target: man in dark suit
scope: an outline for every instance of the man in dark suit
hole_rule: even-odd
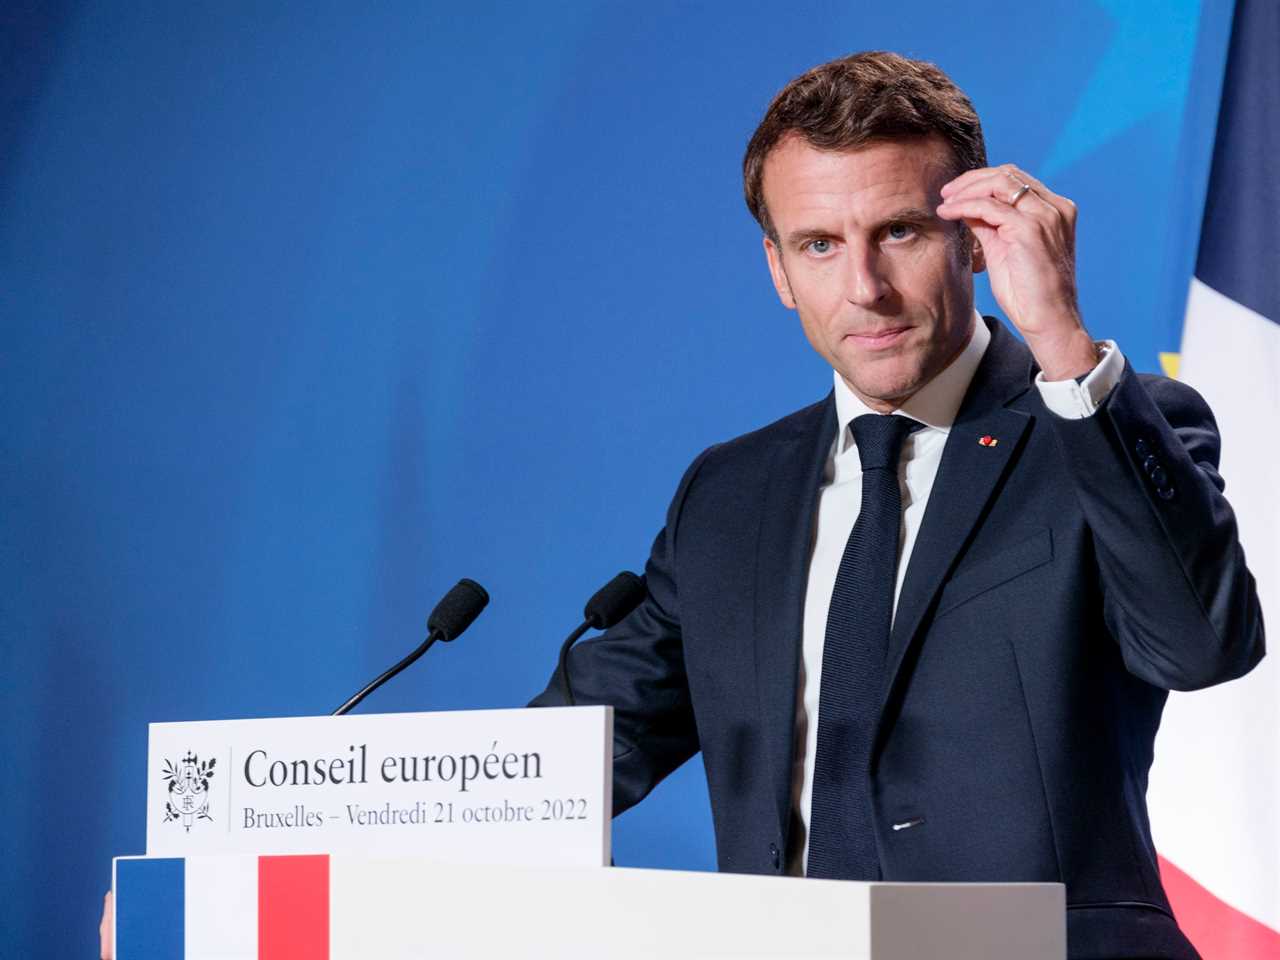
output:
[[[816,67],[778,94],[752,140],[744,162],[747,202],[763,229],[765,254],[778,294],[835,373],[832,395],[769,426],[703,452],[683,476],[647,565],[648,598],[619,626],[571,652],[575,700],[615,706],[614,812],[624,811],[700,748],[705,759],[721,870],[863,879],[1065,882],[1071,957],[1193,957],[1162,892],[1145,806],[1147,773],[1166,691],[1202,687],[1247,673],[1264,652],[1259,606],[1217,471],[1218,438],[1211,412],[1189,387],[1132,372],[1116,345],[1091,339],[1076,308],[1073,204],[1013,165],[988,168],[979,121],[965,95],[933,65],[873,52]],[[987,269],[996,299],[1025,342],[974,310],[972,275]],[[564,702],[558,681],[534,702]]]

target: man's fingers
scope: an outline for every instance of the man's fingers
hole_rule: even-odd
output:
[[[975,181],[999,178],[1012,184],[1015,179],[1043,189],[1043,184],[1013,164],[1008,163],[997,166],[978,168],[966,171],[943,186],[940,191],[944,198],[965,188]]]
[[[1075,213],[1075,204],[1067,198],[1057,194],[1050,189],[1041,181],[1015,165],[1009,164],[1003,167],[1010,179],[1010,183],[1016,188],[1014,180],[1028,184],[1037,198],[1066,218],[1070,221],[1074,221]]]
[[[980,170],[970,171],[964,177],[953,181],[942,189],[942,197],[948,202],[980,196],[990,196],[1007,201],[1018,188],[1018,183],[1003,170],[996,168],[984,168]]]
[[[944,201],[948,203],[986,197],[992,198],[1020,208],[1022,203],[1032,193],[1036,193],[1034,186],[1022,180],[1016,180],[1001,171],[991,171],[983,176],[973,178],[960,188],[944,195]],[[1031,189],[1018,199],[1017,204],[1012,203],[1025,182]]]
[[[968,171],[941,187],[942,198],[947,202],[979,196],[990,196],[1008,205],[1017,195],[1023,183],[1031,188],[1019,198],[1016,205],[1019,210],[1030,199],[1032,210],[1055,211],[1073,223],[1077,209],[1072,201],[1056,194],[1035,177],[1013,164],[1005,164],[997,167],[980,168]]]
[[[1021,215],[1007,203],[993,199],[988,196],[946,202],[937,208],[938,215],[944,219],[951,220],[963,219],[969,221],[979,221],[998,228],[1016,223]]]

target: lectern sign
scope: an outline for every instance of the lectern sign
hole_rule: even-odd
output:
[[[147,855],[346,853],[426,856],[443,862],[605,865],[610,861],[612,710],[606,706],[151,724],[149,737]]]

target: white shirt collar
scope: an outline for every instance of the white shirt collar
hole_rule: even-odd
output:
[[[975,311],[975,320],[970,338],[960,353],[953,361],[907,400],[903,405],[891,412],[909,417],[929,427],[948,433],[979,364],[990,342],[991,334],[981,316]],[[853,419],[864,414],[875,413],[855,395],[838,372],[833,371],[839,433],[836,448],[836,453],[842,453],[852,442],[848,426]]]

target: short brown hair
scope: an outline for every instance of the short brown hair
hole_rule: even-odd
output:
[[[942,70],[934,64],[883,51],[865,51],[823,64],[790,81],[775,97],[749,143],[743,161],[744,190],[747,206],[766,234],[776,241],[776,232],[763,200],[763,170],[768,153],[786,136],[795,133],[818,149],[851,150],[873,142],[937,135],[949,144],[955,161],[955,174],[986,165],[986,152],[980,121],[969,99]]]

